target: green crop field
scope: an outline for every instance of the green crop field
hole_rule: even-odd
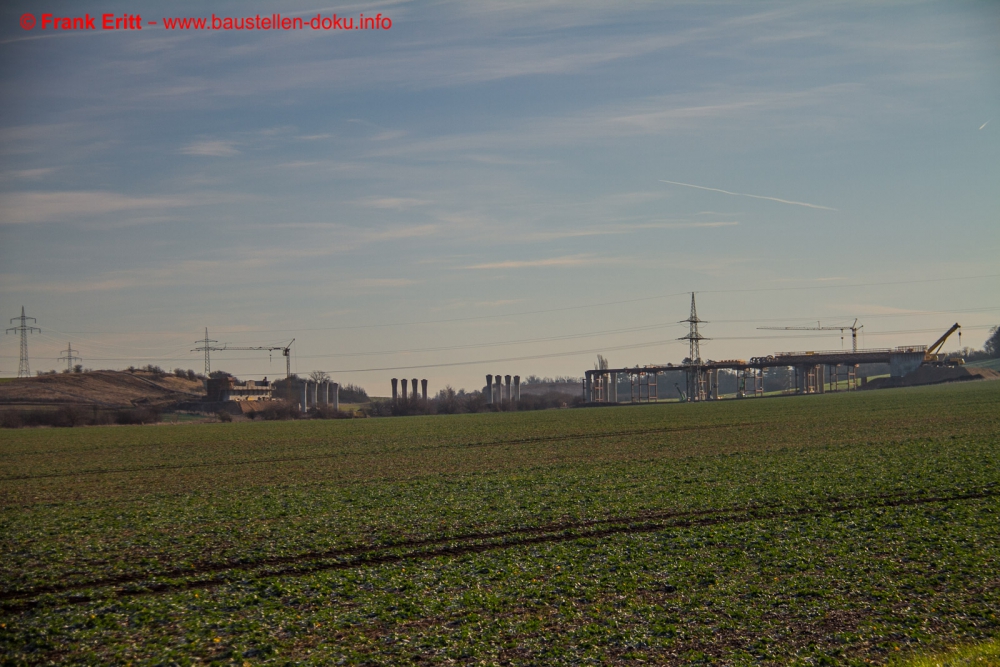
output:
[[[621,664],[904,664],[909,657],[989,642],[1000,634],[1000,382],[971,382],[933,387],[724,402],[385,419],[6,430],[0,433],[0,660],[3,664],[468,664],[552,665]]]

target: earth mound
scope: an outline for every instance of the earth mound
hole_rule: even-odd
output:
[[[1000,372],[991,369],[960,366],[952,367],[937,367],[924,365],[904,377],[887,377],[874,379],[861,388],[866,389],[878,389],[904,387],[964,381],[990,379],[1000,379]]]
[[[197,400],[204,397],[201,380],[191,380],[173,375],[162,375],[146,372],[93,371],[82,373],[65,373],[24,378],[0,383],[0,406],[39,406],[90,405],[115,408],[137,406],[165,407],[181,401]]]

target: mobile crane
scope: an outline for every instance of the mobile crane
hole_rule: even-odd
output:
[[[964,365],[964,360],[960,357],[953,357],[945,359],[939,353],[944,344],[951,334],[960,329],[960,324],[956,323],[951,327],[925,351],[924,362],[937,366],[950,365]],[[959,332],[959,338],[961,338],[961,332]]]

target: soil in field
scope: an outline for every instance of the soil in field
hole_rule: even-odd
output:
[[[161,375],[145,372],[92,371],[83,373],[64,373],[17,379],[9,382],[0,383],[0,406],[38,406],[91,405],[102,407],[124,407],[140,405],[165,406],[181,401],[196,400],[204,395],[201,381],[184,379],[171,375]]]
[[[730,402],[382,419],[183,425],[167,428],[31,429],[2,434],[0,453],[0,662],[15,664],[79,664],[634,665],[869,665],[1000,636],[1000,382],[964,382],[935,386]]]
[[[1000,372],[988,368],[968,367],[963,366],[949,367],[922,366],[904,377],[885,377],[872,380],[861,388],[866,389],[879,389],[905,387],[975,380],[993,380],[1000,379]]]

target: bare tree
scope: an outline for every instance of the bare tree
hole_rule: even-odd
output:
[[[325,371],[313,370],[309,375],[310,379],[317,383],[321,383],[331,378]]]

